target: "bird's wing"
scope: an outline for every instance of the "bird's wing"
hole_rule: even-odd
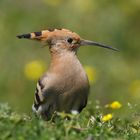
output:
[[[40,116],[45,120],[49,120],[54,112],[57,110],[58,94],[54,88],[55,87],[50,84],[51,83],[49,77],[47,77],[46,75],[44,76],[40,79],[38,81],[37,86],[35,92],[34,104],[33,104],[32,108],[33,112],[34,112],[39,116]]]
[[[45,100],[43,95],[43,91],[45,87],[45,85],[42,81],[42,79],[39,79],[37,83],[37,84],[34,97],[34,106],[35,110],[39,110],[38,109],[41,104],[43,104],[44,100]],[[46,84],[47,84],[47,83],[46,82]]]
[[[56,91],[54,87],[54,83],[52,87],[51,81],[48,75],[46,74],[43,76],[38,80],[35,92],[34,103],[33,108],[34,106],[35,111],[38,111],[38,108],[43,105],[44,106],[45,104],[49,106],[51,103],[51,105],[56,103],[57,97],[58,97],[58,93]]]

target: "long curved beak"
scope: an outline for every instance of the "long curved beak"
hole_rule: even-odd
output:
[[[109,46],[96,42],[88,40],[83,40],[82,38],[80,45],[86,46],[84,45],[91,45],[89,46],[93,45],[91,46],[97,46],[109,49],[116,51],[120,51],[116,48],[112,48],[114,47]]]

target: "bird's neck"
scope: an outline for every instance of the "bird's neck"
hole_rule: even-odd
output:
[[[76,55],[75,52],[65,51],[66,52],[58,53],[53,53],[51,54],[51,58],[50,71],[52,72],[59,73],[63,73],[68,72],[66,73],[73,72],[79,72],[77,71],[83,69],[83,68]]]
[[[83,87],[84,88],[89,88],[89,84],[86,73],[85,73],[84,69],[81,64],[76,55],[74,52],[64,52],[66,53],[56,54],[52,54],[51,57],[51,63],[49,68],[48,73],[54,76],[54,77],[58,77],[60,78],[56,78],[55,81],[58,81],[59,87],[61,84],[62,88],[63,89],[69,89],[74,87],[79,88]]]

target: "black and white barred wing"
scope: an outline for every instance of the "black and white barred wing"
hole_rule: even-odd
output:
[[[41,80],[39,80],[36,87],[34,98],[34,102],[32,108],[33,112],[38,113],[36,114],[40,113],[37,111],[39,111],[39,107],[43,104],[45,100],[43,95],[44,87],[45,89],[45,84],[42,83]]]
[[[34,103],[32,107],[33,112],[34,112],[39,116],[45,120],[49,120],[54,112],[57,110],[57,106],[58,94],[54,89],[55,88],[51,86],[49,78],[46,76],[45,76],[39,80],[37,84],[37,86],[35,92],[35,96]]]

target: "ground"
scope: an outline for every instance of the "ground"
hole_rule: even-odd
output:
[[[140,122],[132,122],[132,120],[129,120],[125,118],[111,118],[103,122],[102,107],[98,105],[95,105],[94,112],[93,112],[88,108],[84,109],[82,113],[78,115],[74,115],[62,113],[60,113],[51,120],[47,122],[42,120],[43,119],[38,118],[33,114],[21,114],[14,112],[8,104],[0,104],[0,139],[3,140],[48,140],[78,140],[76,139],[83,140],[93,140],[91,139],[100,140],[135,140],[133,139],[138,140],[140,139]]]

